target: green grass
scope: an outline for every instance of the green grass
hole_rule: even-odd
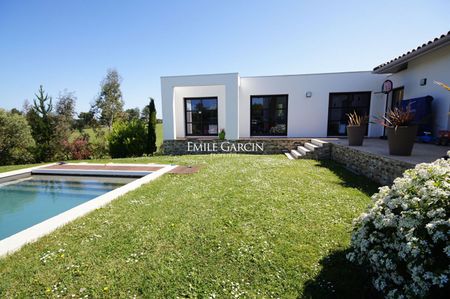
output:
[[[163,138],[163,124],[156,124],[156,130],[155,128],[156,134],[156,144],[159,151],[161,144],[162,146]]]
[[[309,160],[289,161],[283,155],[264,156],[242,155],[199,155],[195,156],[158,157],[114,160],[117,162],[155,162],[202,166],[199,173],[188,175],[166,175],[114,201],[109,205],[71,223],[10,256],[0,260],[0,297],[54,297],[58,294],[64,297],[76,296],[103,297],[131,297],[162,298],[215,296],[219,298],[241,297],[260,298],[362,298],[374,295],[364,271],[345,261],[345,253],[349,245],[352,219],[359,215],[370,202],[369,194],[376,192],[376,186],[364,179],[353,175],[331,162],[320,162]]]
[[[0,173],[5,172],[21,169],[28,168],[39,165],[42,165],[40,164],[25,164],[21,165],[12,165],[0,166]]]

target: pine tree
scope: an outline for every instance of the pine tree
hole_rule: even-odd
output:
[[[27,114],[27,118],[32,130],[32,135],[36,142],[36,161],[48,161],[52,159],[55,153],[55,149],[52,142],[54,138],[55,126],[55,122],[52,113],[53,109],[52,98],[45,93],[42,85],[41,85],[37,94],[35,94],[36,99],[33,100],[33,105]]]
[[[154,100],[153,98],[150,98],[149,111],[148,128],[147,149],[147,154],[152,154],[157,151],[156,140],[156,111],[155,107]]]

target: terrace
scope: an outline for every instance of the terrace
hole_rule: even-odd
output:
[[[350,148],[356,150],[386,158],[411,164],[412,167],[417,164],[422,163],[428,163],[434,161],[439,158],[446,156],[448,151],[450,150],[450,146],[440,146],[432,144],[422,143],[415,143],[413,150],[412,156],[401,156],[389,155],[388,150],[388,145],[387,140],[376,138],[365,138],[363,146],[348,146],[348,140],[343,138],[341,139],[328,138],[327,141],[337,145],[345,146]]]

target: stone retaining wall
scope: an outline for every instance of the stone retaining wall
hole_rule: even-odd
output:
[[[255,139],[226,140],[206,140],[196,139],[174,140],[164,140],[162,146],[164,154],[169,155],[202,154],[221,153],[266,154],[279,154],[285,151],[294,149],[311,139],[304,138],[306,139],[299,138],[291,139],[280,138],[266,139]]]
[[[383,185],[390,185],[394,179],[402,175],[406,169],[414,168],[414,164],[409,163],[385,157],[333,143],[328,143],[305,156],[305,158],[318,159],[331,159],[343,165],[349,170],[357,174],[365,176],[377,183]],[[222,153],[273,154],[278,154],[295,149],[306,142],[310,142],[310,139],[306,138],[284,139],[286,138],[260,139],[255,139],[229,140],[203,140],[199,139],[171,140],[165,140],[162,145],[164,154],[169,155],[201,154]]]
[[[335,144],[331,144],[331,159],[345,166],[349,170],[357,174],[363,175],[381,185],[391,185],[394,179],[401,176],[405,170],[416,167],[414,164],[385,157],[351,148],[346,146]]]

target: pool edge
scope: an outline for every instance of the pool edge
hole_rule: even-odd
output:
[[[177,167],[177,165],[164,165],[161,169],[146,175],[125,185],[101,195],[77,206],[32,226],[0,241],[0,258],[4,257],[18,250],[26,244],[31,243],[72,221],[106,205],[115,199],[159,177]],[[38,168],[56,164],[58,163],[53,163],[40,166],[23,169],[5,173],[6,174],[10,173],[10,176],[5,175],[0,177],[4,178],[17,175],[24,174]]]

